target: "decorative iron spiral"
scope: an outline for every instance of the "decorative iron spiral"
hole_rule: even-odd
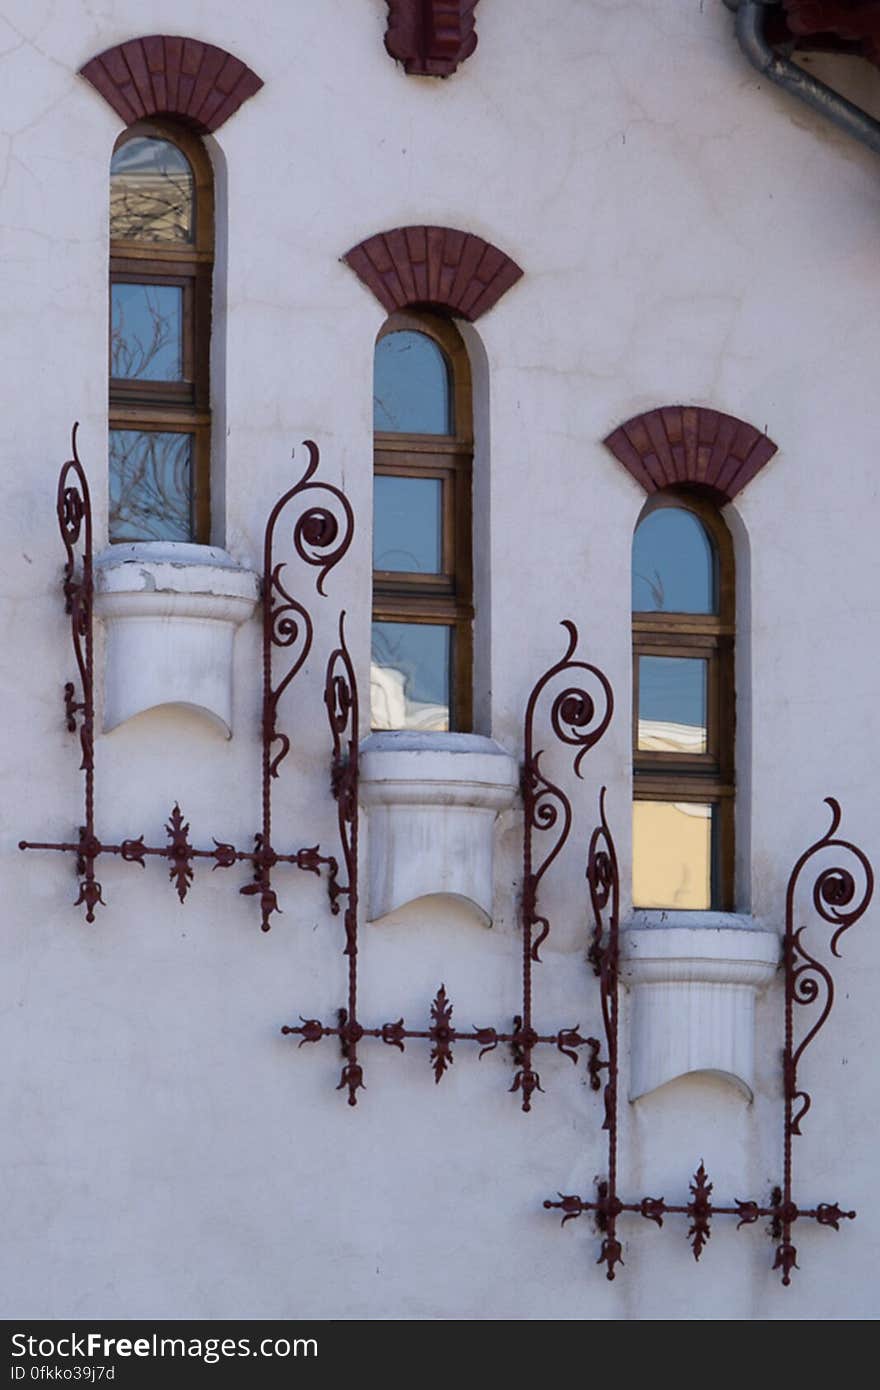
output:
[[[298,648],[289,668],[278,684],[266,691],[265,702],[269,746],[280,745],[269,769],[271,777],[277,777],[279,767],[289,751],[290,741],[287,735],[278,732],[276,725],[276,712],[282,695],[303,665],[312,646],[313,628],[310,616],[304,607],[290,595],[281,582],[280,575],[283,565],[277,565],[272,573],[270,588],[269,630],[271,645],[284,649]],[[275,603],[276,594],[283,602]]]
[[[569,687],[558,695],[554,701],[551,713],[551,725],[556,735],[561,741],[577,747],[582,741],[583,731],[588,728],[595,715],[595,702],[585,690]]]
[[[600,937],[603,930],[603,916],[610,904],[612,918],[617,919],[619,896],[619,878],[615,846],[605,814],[606,787],[602,786],[599,800],[600,824],[594,828],[589,843],[586,874],[594,917],[595,926]]]
[[[280,572],[283,566],[277,565],[272,575],[272,590],[273,602],[271,610],[272,644],[284,649],[294,645],[300,640],[311,642],[312,628],[311,620],[303,605],[293,598],[280,582]],[[284,601],[276,604],[273,597],[277,594]]]
[[[276,714],[281,697],[303,665],[311,649],[313,637],[313,624],[307,610],[287,589],[281,579],[284,562],[276,563],[274,557],[275,535],[282,513],[306,493],[322,493],[341,508],[345,520],[342,527],[330,507],[312,502],[293,521],[291,533],[294,552],[307,564],[320,569],[317,584],[318,592],[323,594],[323,582],[328,572],[346,553],[354,534],[354,518],[351,506],[342,492],[329,484],[311,482],[319,463],[319,451],[313,441],[305,441],[309,462],[300,480],[277,501],[267,522],[264,543],[264,601],[268,607],[268,620],[264,629],[264,736],[268,746],[281,745],[269,770],[275,775],[289,748],[289,739],[276,731]],[[271,646],[296,651],[289,668],[277,684],[271,685]]]
[[[56,511],[60,532],[66,555],[62,585],[65,601],[65,612],[73,617],[74,638],[83,638],[90,621],[92,531],[90,497],[87,479],[77,452],[78,422],[72,428],[71,447],[72,457],[61,468],[57,485]],[[77,559],[75,548],[83,539],[82,576],[78,582],[75,577]]]
[[[561,813],[567,825],[570,820],[571,814],[569,802],[562,791],[538,773],[534,787],[530,810],[530,818],[533,828],[548,831],[554,828]]]
[[[79,539],[85,512],[83,496],[77,486],[65,485],[63,481],[67,471],[75,465],[67,463],[62,473],[62,481],[59,491],[59,503],[58,512],[60,528],[65,545],[69,547],[75,546]]]
[[[533,926],[539,926],[541,930],[531,949],[532,960],[540,960],[539,949],[549,932],[549,921],[536,912],[539,883],[566,843],[572,825],[572,811],[570,801],[563,791],[544,777],[540,770],[538,753],[530,769],[527,768],[524,786],[524,806],[526,829],[553,833],[553,839],[531,877],[528,904],[523,903]]]
[[[830,849],[842,851],[858,868],[858,877],[848,868],[838,864],[821,869],[812,886],[811,896],[814,908],[820,918],[836,928],[830,943],[832,954],[839,957],[837,944],[842,934],[862,916],[870,904],[873,894],[874,879],[872,867],[865,853],[853,843],[835,837],[841,818],[840,806],[834,798],[825,798],[832,812],[832,823],[826,834],[806,851],[797,862],[790,878],[787,897],[787,933],[803,956],[810,959],[799,942],[804,926],[794,933],[795,893],[802,873],[814,856]]]
[[[334,757],[339,758],[349,750],[343,748],[343,735],[349,730],[349,739],[356,747],[358,735],[358,705],[356,677],[345,639],[345,625],[346,611],[341,611],[339,623],[339,646],[332,652],[327,665],[324,698],[334,742]]]
[[[63,465],[58,479],[56,509],[63,542],[69,553],[79,540],[85,522],[87,547],[91,548],[91,510],[88,484],[77,450],[78,421],[72,426],[71,443],[71,458]],[[69,482],[71,473],[75,481]]]
[[[336,518],[326,507],[313,507],[299,517],[294,527],[293,540],[297,554],[307,563],[314,565],[323,565],[327,558],[326,553],[310,553],[314,552],[326,552],[336,539],[340,529]]]
[[[314,441],[306,440],[304,444],[309,456],[309,462],[300,481],[280,499],[271,515],[267,529],[267,544],[271,546],[276,524],[282,512],[290,502],[306,493],[320,493],[341,511],[341,521],[327,503],[312,502],[294,521],[292,529],[292,543],[297,556],[307,564],[320,570],[317,582],[317,591],[323,595],[326,575],[343,558],[351,543],[354,532],[354,515],[349,501],[339,488],[327,483],[311,481],[319,465],[319,450]]]
[[[71,637],[81,685],[81,698],[77,701],[74,684],[67,681],[64,691],[65,721],[69,732],[77,731],[77,715],[82,714],[81,738],[83,770],[91,770],[92,750],[92,680],[91,631],[93,592],[92,567],[92,530],[90,496],[87,479],[77,452],[78,423],[73,425],[71,443],[72,457],[61,467],[56,492],[56,512],[65,554],[62,584],[66,614],[71,617]],[[77,579],[77,546],[82,542],[80,575]]]
[[[613,885],[610,856],[606,850],[596,850],[591,846],[590,860],[587,875],[594,907],[597,912],[602,913],[607,906],[610,898]]]
[[[342,735],[348,725],[354,702],[351,687],[346,673],[331,672],[327,683],[326,700],[331,731],[336,735]],[[340,656],[339,652],[333,655]]]
[[[786,1087],[790,1100],[801,1100],[801,1108],[791,1121],[791,1133],[800,1134],[799,1123],[811,1107],[810,1094],[797,1088],[797,1068],[801,1058],[828,1018],[834,1003],[834,985],[830,970],[805,948],[803,939],[807,929],[806,923],[795,929],[795,898],[801,875],[814,857],[831,849],[842,852],[858,867],[858,875],[839,864],[822,868],[813,882],[810,896],[816,913],[821,920],[836,928],[830,940],[830,953],[839,958],[838,942],[843,933],[865,913],[873,897],[874,877],[870,862],[859,846],[835,837],[842,816],[836,799],[826,797],[832,816],[830,829],[799,858],[789,879],[786,902],[786,948],[789,996],[792,1002],[804,1006],[818,1005],[821,1012],[786,1063]]]
[[[339,883],[336,864],[331,868],[328,885],[334,913],[339,911],[337,900],[342,892],[348,896],[345,918],[346,945],[344,954],[354,959],[357,955],[358,820],[359,816],[358,797],[359,771],[358,761],[359,707],[356,676],[345,639],[345,610],[339,619],[339,645],[330,655],[326,670],[324,699],[333,742],[332,769],[332,788],[337,804],[337,820],[343,859],[347,880],[344,886]]]
[[[585,755],[602,737],[609,724],[613,711],[613,696],[610,684],[603,672],[591,664],[572,659],[579,640],[577,629],[571,621],[565,620],[562,624],[569,636],[567,649],[560,661],[550,668],[532,691],[526,711],[526,765],[532,761],[534,720],[538,702],[551,682],[561,675],[576,675],[581,684],[569,684],[554,697],[550,713],[550,724],[556,738],[565,745],[580,749],[573,765],[575,772],[580,776],[580,766]],[[596,687],[595,697],[584,685],[587,680]]]

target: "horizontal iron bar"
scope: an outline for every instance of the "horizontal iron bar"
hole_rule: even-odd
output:
[[[742,1217],[747,1212],[749,1222],[764,1217],[783,1219],[786,1213],[784,1204],[764,1207],[744,1201],[742,1207],[708,1204],[702,1209],[708,1217],[727,1215]],[[654,1203],[655,1199],[649,1198],[643,1203],[613,1203],[616,1215],[625,1212],[642,1215],[649,1220],[656,1220],[658,1216],[677,1214],[685,1215],[690,1217],[694,1215],[694,1205],[669,1205],[658,1199],[653,1207],[645,1209],[647,1203]],[[602,1215],[608,1215],[611,1205],[608,1200],[583,1201],[579,1198],[580,1210],[566,1213],[574,1217],[585,1212],[596,1212]],[[826,1207],[831,1204],[823,1204],[813,1209],[798,1209],[794,1220],[803,1218],[816,1219],[827,1225]],[[566,1210],[564,1202],[555,1202],[548,1200],[544,1202],[545,1209]],[[840,1219],[856,1219],[856,1211],[838,1211]]]
[[[143,856],[170,858],[177,857],[179,852],[172,846],[160,847],[145,846],[134,840],[116,844],[106,844],[99,842],[95,845],[86,845],[76,842],[59,842],[55,843],[19,841],[18,850],[45,850],[83,854],[95,859],[102,855],[119,855],[129,860],[135,860]],[[223,860],[259,864],[291,863],[306,868],[311,866],[298,863],[303,850],[287,854],[274,851],[267,852],[260,850],[243,851],[222,843],[215,849],[189,849],[179,857],[194,858],[218,859],[217,867],[232,867]],[[312,855],[310,847],[311,864],[336,864],[333,856]],[[348,889],[340,889],[339,893],[346,893]]]
[[[393,1022],[382,1028],[368,1028],[356,1025],[357,1038],[370,1037],[393,1043],[401,1039],[441,1040],[451,1044],[470,1041],[481,1043],[486,1047],[491,1047],[498,1043],[520,1043],[523,1037],[522,1033],[500,1033],[489,1027],[475,1032],[459,1032],[452,1029],[442,1035],[436,1031],[399,1028]],[[308,1034],[315,1031],[306,1025],[281,1027],[282,1035],[305,1035],[305,1041],[319,1041],[321,1037],[340,1037],[347,1038],[353,1033],[350,1025],[325,1026],[321,1023],[321,1035],[309,1038]],[[531,1037],[531,1045],[548,1044],[559,1046],[561,1035],[563,1046],[575,1048],[592,1044],[593,1039],[569,1036],[565,1029],[561,1033]]]

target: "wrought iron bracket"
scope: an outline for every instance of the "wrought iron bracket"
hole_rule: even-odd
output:
[[[335,905],[337,861],[321,853],[318,845],[290,849],[273,843],[272,788],[292,744],[279,725],[279,703],[306,660],[314,640],[311,614],[285,585],[285,562],[276,558],[276,537],[283,524],[289,524],[294,553],[305,564],[317,570],[317,592],[323,596],[326,576],[347,552],[354,533],[354,516],[347,497],[333,485],[315,480],[320,454],[313,441],[304,442],[309,461],[300,480],[279,499],[268,518],[264,538],[262,631],[261,822],[251,847],[244,849],[216,838],[211,849],[195,848],[189,840],[189,825],[176,802],[166,824],[167,844],[148,846],[142,835],[113,842],[101,839],[96,830],[95,767],[94,584],[92,515],[88,481],[77,451],[77,425],[72,432],[72,456],[60,470],[56,509],[65,555],[62,588],[79,680],[64,684],[64,716],[68,732],[79,733],[84,784],[84,820],[75,837],[55,842],[21,840],[20,850],[47,850],[73,854],[80,885],[75,905],[84,907],[88,923],[94,922],[97,907],[106,905],[96,868],[99,858],[111,855],[144,868],[148,856],[167,860],[170,880],[183,904],[193,881],[195,860],[210,860],[214,870],[249,863],[253,877],[238,890],[259,900],[262,931],[269,931],[272,917],[280,911],[272,872],[282,863],[312,873],[328,870],[331,900]],[[288,654],[288,666],[279,677],[275,672],[278,650]]]
[[[774,1270],[781,1271],[782,1283],[788,1287],[798,1254],[791,1237],[795,1221],[808,1219],[838,1231],[841,1221],[855,1219],[855,1211],[842,1209],[836,1200],[802,1208],[793,1199],[792,1142],[813,1102],[798,1080],[802,1057],[829,1017],[835,997],[831,971],[806,949],[803,939],[807,925],[797,926],[796,896],[808,864],[829,849],[844,854],[851,867],[821,867],[809,891],[817,917],[834,929],[830,942],[831,955],[838,957],[838,940],[866,911],[873,896],[874,874],[866,854],[853,843],[836,837],[841,818],[838,802],[827,797],[832,816],[830,829],[801,855],[790,874],[786,895],[784,951],[784,1043],[782,1057],[783,1129],[783,1179],[766,1202],[736,1199],[728,1206],[712,1203],[713,1187],[702,1161],[690,1182],[690,1201],[676,1205],[654,1196],[623,1202],[618,1190],[619,874],[613,839],[605,814],[605,787],[600,794],[599,823],[589,842],[586,874],[594,922],[588,956],[598,978],[607,1055],[596,1067],[606,1071],[603,1128],[608,1135],[607,1176],[598,1180],[594,1199],[561,1193],[543,1202],[544,1208],[563,1211],[562,1225],[586,1212],[594,1215],[602,1240],[597,1263],[605,1265],[607,1279],[614,1280],[616,1267],[624,1263],[616,1224],[623,1213],[636,1214],[660,1227],[666,1215],[681,1214],[689,1218],[687,1237],[697,1262],[711,1236],[711,1220],[721,1216],[737,1217],[737,1230],[770,1217],[769,1232],[775,1244]],[[815,1006],[819,1012],[799,1043],[795,1038],[795,1006]]]
[[[442,982],[432,1002],[426,1028],[408,1028],[402,1017],[376,1026],[364,1026],[358,1013],[358,696],[355,675],[345,641],[343,613],[338,646],[329,659],[324,693],[334,742],[333,789],[337,802],[345,885],[332,873],[329,887],[335,908],[345,898],[344,932],[348,979],[347,1003],[338,1009],[335,1024],[299,1015],[299,1023],[283,1025],[282,1035],[300,1038],[299,1046],[337,1037],[344,1062],[338,1088],[346,1091],[349,1105],[357,1105],[357,1092],[366,1088],[359,1047],[364,1039],[375,1039],[404,1053],[407,1040],[430,1042],[430,1064],[437,1084],[453,1063],[455,1046],[475,1043],[480,1058],[503,1044],[509,1047],[514,1069],[510,1092],[520,1095],[522,1111],[530,1112],[534,1093],[544,1090],[533,1059],[537,1048],[551,1047],[577,1064],[581,1049],[587,1049],[587,1070],[594,1090],[601,1084],[597,1067],[599,1040],[581,1035],[579,1024],[539,1033],[533,1019],[533,967],[540,962],[539,949],[550,931],[550,921],[538,912],[540,884],[568,840],[573,821],[571,804],[565,792],[545,775],[535,736],[537,711],[549,700],[549,726],[557,741],[577,750],[573,767],[578,776],[584,756],[604,735],[613,714],[613,694],[607,678],[596,666],[574,659],[579,637],[573,622],[563,622],[568,638],[566,653],[539,678],[528,699],[524,724],[524,762],[522,771],[523,825],[523,886],[520,907],[523,972],[521,1008],[507,1027],[477,1026],[462,1030],[453,1026],[453,1006]]]

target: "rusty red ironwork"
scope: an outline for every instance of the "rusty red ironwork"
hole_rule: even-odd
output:
[[[269,931],[272,916],[280,911],[271,875],[277,864],[286,864],[317,874],[325,866],[334,885],[337,866],[335,858],[321,854],[318,845],[286,851],[276,848],[272,840],[272,784],[290,748],[290,738],[278,728],[278,703],[307,658],[313,639],[312,621],[304,605],[289,592],[281,578],[286,565],[275,556],[276,533],[291,504],[307,503],[303,509],[294,506],[289,529],[295,553],[304,564],[318,569],[317,589],[321,595],[326,574],[342,559],[352,542],[354,515],[345,494],[329,483],[314,481],[320,455],[313,441],[305,441],[309,461],[301,479],[278,500],[268,520],[264,539],[261,756],[262,770],[262,820],[252,849],[240,850],[230,843],[214,840],[212,849],[199,849],[190,844],[188,823],[176,802],[166,825],[167,845],[149,846],[142,835],[113,843],[97,837],[95,817],[94,698],[94,582],[91,505],[87,479],[77,452],[77,425],[72,433],[72,457],[62,467],[58,483],[57,512],[65,556],[62,586],[80,687],[79,699],[74,681],[64,686],[65,721],[70,733],[79,730],[84,781],[84,822],[75,841],[45,842],[20,841],[21,850],[52,850],[74,854],[80,888],[75,906],[85,905],[87,922],[95,922],[95,907],[107,905],[95,869],[100,856],[115,856],[144,868],[147,857],[165,858],[179,901],[184,903],[193,880],[195,859],[212,860],[212,868],[228,869],[239,863],[251,863],[254,877],[239,892],[259,897],[262,931]],[[273,675],[273,654],[276,648],[292,652],[291,662],[279,680]]]
[[[287,862],[317,873],[322,862],[334,873],[335,861],[319,854],[317,847],[282,855],[272,845],[272,784],[290,750],[290,737],[278,728],[279,702],[305,662],[313,643],[313,625],[307,609],[289,592],[282,578],[286,565],[275,558],[276,533],[291,504],[307,497],[308,505],[291,520],[292,545],[301,562],[318,569],[317,591],[323,595],[326,575],[346,554],[354,534],[354,518],[350,504],[342,491],[329,483],[313,481],[320,461],[317,444],[307,439],[308,464],[302,478],[278,500],[268,519],[264,537],[262,662],[263,666],[262,744],[262,824],[249,857],[254,866],[254,882],[239,891],[260,897],[262,931],[269,931],[272,915],[280,911],[271,878],[276,863]],[[275,648],[290,653],[290,664],[279,680],[274,678],[273,655]],[[342,522],[328,505],[321,505],[311,494],[334,500],[342,514]]]
[[[873,869],[865,853],[856,844],[837,837],[841,816],[839,804],[831,797],[825,799],[832,815],[829,830],[800,856],[792,871],[787,888],[784,948],[785,994],[785,1035],[783,1059],[784,1119],[784,1168],[781,1201],[775,1214],[779,1241],[774,1268],[783,1270],[782,1283],[789,1284],[791,1271],[796,1265],[796,1251],[791,1240],[792,1222],[805,1215],[814,1215],[820,1223],[837,1228],[842,1215],[853,1220],[856,1212],[841,1212],[836,1204],[819,1204],[814,1213],[799,1211],[792,1197],[792,1139],[801,1134],[800,1125],[812,1104],[809,1093],[799,1088],[798,1071],[802,1057],[828,1019],[835,999],[832,972],[807,951],[803,941],[807,924],[797,925],[796,897],[802,875],[809,862],[831,850],[843,852],[858,869],[858,881],[849,868],[835,865],[821,868],[812,884],[809,897],[820,920],[835,928],[830,941],[831,955],[839,958],[838,942],[845,931],[861,918],[872,900],[874,883]],[[795,1044],[794,1007],[819,1005],[819,1014],[799,1043]]]
[[[430,1020],[426,1029],[408,1028],[403,1018],[366,1028],[358,1017],[358,894],[358,702],[355,675],[345,642],[343,614],[339,646],[328,662],[325,696],[334,744],[332,783],[336,797],[346,885],[339,885],[335,872],[330,875],[330,896],[337,911],[339,897],[347,896],[344,930],[348,973],[348,996],[333,1025],[300,1015],[299,1025],[283,1025],[281,1034],[300,1038],[299,1046],[334,1037],[340,1041],[344,1065],[337,1089],[346,1090],[349,1105],[356,1106],[358,1090],[366,1089],[357,1047],[364,1038],[376,1039],[404,1053],[407,1040],[423,1040],[431,1044],[430,1062],[437,1084],[454,1062],[454,1046],[476,1043],[480,1059],[503,1043],[510,1048],[515,1068],[511,1092],[520,1094],[522,1110],[529,1112],[534,1092],[543,1090],[532,1055],[537,1047],[551,1046],[577,1065],[579,1049],[588,1048],[587,1068],[593,1088],[600,1087],[598,1067],[599,1040],[581,1035],[579,1025],[539,1034],[533,1023],[533,965],[540,962],[539,948],[551,930],[549,920],[538,912],[539,886],[568,839],[572,823],[572,805],[564,792],[545,775],[535,739],[536,715],[557,679],[568,681],[550,702],[549,725],[558,742],[577,750],[573,768],[579,777],[582,759],[604,734],[613,713],[613,695],[608,680],[596,666],[573,659],[579,638],[573,622],[564,622],[569,642],[564,655],[541,676],[530,695],[525,714],[522,790],[524,808],[523,853],[524,874],[520,914],[523,949],[523,996],[521,1010],[507,1031],[488,1026],[459,1030],[452,1023],[453,1005],[442,983],[430,1006]],[[549,837],[543,855],[536,852],[536,835]]]
[[[607,1050],[607,1061],[595,1060],[596,1071],[607,1070],[607,1077],[603,1094],[604,1115],[603,1128],[608,1134],[608,1176],[600,1193],[602,1206],[600,1226],[604,1235],[600,1258],[607,1266],[607,1277],[613,1280],[615,1264],[622,1263],[621,1247],[616,1237],[616,1219],[619,1212],[617,1190],[618,1100],[619,920],[619,876],[616,852],[605,811],[606,788],[602,787],[599,801],[599,825],[594,828],[589,842],[586,874],[594,923],[588,958],[599,981],[601,1010]]]
[[[338,866],[334,865],[329,877],[329,894],[333,913],[340,913],[340,898],[345,898],[343,921],[348,980],[347,1006],[338,1012],[339,1035],[345,1064],[338,1089],[347,1088],[351,1106],[356,1104],[356,1092],[364,1086],[362,1068],[358,1060],[357,1047],[363,1033],[357,1019],[358,958],[359,768],[359,706],[356,676],[345,639],[345,615],[343,611],[339,624],[339,645],[331,654],[327,665],[324,698],[332,735],[331,788],[335,800],[345,882],[339,883]]]
[[[738,1229],[770,1217],[769,1232],[776,1245],[773,1269],[781,1271],[783,1285],[789,1286],[798,1252],[791,1239],[794,1222],[808,1218],[839,1231],[840,1221],[855,1219],[856,1214],[835,1202],[800,1208],[793,1198],[792,1142],[812,1104],[810,1094],[799,1087],[798,1069],[804,1054],[829,1017],[835,997],[831,971],[806,950],[803,940],[807,925],[797,926],[797,897],[805,867],[827,851],[843,852],[858,871],[837,865],[821,867],[810,889],[811,902],[820,919],[834,928],[830,943],[831,954],[839,958],[838,940],[866,911],[873,897],[874,875],[866,854],[853,843],[836,837],[842,813],[834,798],[825,798],[833,816],[830,829],[798,858],[787,885],[783,958],[784,977],[783,1122],[783,1183],[773,1189],[768,1203],[736,1199],[732,1205],[718,1205],[712,1202],[713,1187],[702,1160],[690,1183],[691,1202],[676,1205],[650,1195],[628,1203],[619,1198],[617,1184],[618,1102],[619,880],[616,855],[605,813],[605,788],[600,795],[600,822],[589,841],[587,873],[594,923],[588,956],[598,977],[608,1056],[596,1066],[608,1073],[604,1096],[604,1128],[608,1133],[608,1177],[598,1180],[595,1200],[559,1193],[558,1200],[545,1199],[544,1208],[563,1211],[562,1224],[585,1213],[592,1213],[603,1239],[597,1263],[606,1265],[606,1279],[614,1280],[616,1266],[623,1263],[616,1225],[622,1213],[634,1213],[662,1227],[664,1216],[678,1214],[689,1217],[688,1240],[698,1261],[711,1235],[711,1219],[720,1216],[736,1216]],[[818,1006],[818,1015],[799,1043],[795,1043],[795,1006]]]
[[[522,1090],[524,1110],[529,1111],[532,1093],[540,1088],[540,1078],[533,1068],[532,987],[533,965],[540,962],[539,950],[550,932],[549,920],[537,912],[540,883],[564,847],[572,826],[572,805],[563,790],[545,775],[541,765],[543,750],[535,748],[535,716],[540,702],[550,687],[561,675],[569,681],[575,672],[584,686],[568,684],[554,696],[550,711],[550,727],[557,740],[578,750],[573,767],[578,778],[585,754],[601,739],[611,720],[614,705],[611,687],[603,672],[591,664],[573,660],[579,639],[575,625],[568,620],[562,623],[570,638],[565,653],[537,682],[527,703],[524,725],[524,761],[521,785],[524,818],[523,875],[521,910],[523,961],[523,1012],[517,1023],[523,1041],[516,1054],[518,1068],[513,1088]],[[542,857],[536,855],[535,835],[550,837]],[[584,688],[589,680],[600,699]]]

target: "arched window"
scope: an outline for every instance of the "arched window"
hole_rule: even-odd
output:
[[[470,375],[465,347],[453,323],[432,314],[401,312],[390,316],[377,340],[374,373],[374,513],[371,705],[373,729],[467,730],[471,729],[472,639],[471,475],[473,450]]]
[[[110,432],[109,437],[110,541],[136,540],[208,541],[210,537],[209,463],[210,433],[209,365],[213,252],[213,191],[210,162],[198,137],[170,123],[143,121],[129,127],[117,141],[110,168]]]
[[[635,907],[731,910],[733,906],[734,688],[734,560],[731,536],[714,505],[695,494],[657,492],[646,505],[636,529],[632,554],[634,814],[633,823],[633,902]]]

